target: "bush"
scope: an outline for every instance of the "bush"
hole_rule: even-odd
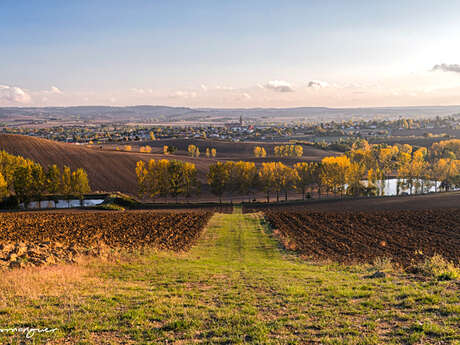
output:
[[[115,205],[120,206],[123,208],[134,208],[139,205],[139,202],[135,199],[127,195],[120,193],[116,193],[109,195],[104,201],[102,205],[112,204]]]
[[[93,209],[106,210],[123,211],[125,210],[125,208],[121,206],[114,204],[100,204],[95,206],[94,205]]]
[[[426,259],[421,268],[421,270],[425,275],[433,277],[439,280],[455,280],[460,278],[460,270],[452,263],[445,260],[441,255],[437,255],[437,254],[432,257]]]

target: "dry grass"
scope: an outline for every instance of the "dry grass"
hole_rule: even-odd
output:
[[[34,300],[44,296],[51,297],[69,296],[74,295],[76,291],[80,291],[83,288],[93,286],[104,285],[103,280],[92,275],[93,270],[89,266],[103,261],[103,259],[97,258],[82,257],[78,259],[78,264],[63,264],[51,266],[33,267],[16,270],[4,271],[0,276],[0,307],[4,307],[5,301],[19,297]]]

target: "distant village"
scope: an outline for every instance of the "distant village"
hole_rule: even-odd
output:
[[[245,120],[244,116],[240,116],[238,121],[230,121],[211,125],[198,123],[190,124],[167,124],[126,123],[114,124],[85,122],[81,124],[64,124],[60,126],[0,126],[0,133],[19,134],[39,137],[58,141],[79,144],[93,144],[116,143],[151,140],[151,131],[156,140],[176,138],[187,139],[194,139],[198,138],[239,142],[243,141],[272,142],[301,141],[319,144],[345,143],[356,138],[363,138],[368,140],[387,139],[394,137],[433,138],[460,138],[460,115],[428,119],[368,120],[353,120],[337,122],[333,121],[318,123],[302,123],[296,122],[280,124],[259,124],[252,120]]]

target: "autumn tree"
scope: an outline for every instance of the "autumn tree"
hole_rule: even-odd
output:
[[[216,156],[216,150],[217,149],[213,148],[211,150],[211,155],[214,159]]]
[[[296,176],[295,185],[296,189],[301,192],[302,196],[302,199],[305,200],[305,197],[308,186],[309,186],[313,183],[312,178],[311,170],[310,168],[310,164],[306,162],[298,162],[300,163],[296,163],[293,167],[297,174]]]
[[[184,162],[183,168],[184,180],[184,193],[186,198],[188,198],[192,196],[192,194],[198,194],[200,191],[200,184],[197,177],[197,170],[195,164],[187,162]]]
[[[66,198],[68,202],[68,205],[70,205],[70,197],[72,193],[72,175],[70,167],[64,165],[63,170],[61,176],[61,185],[60,189],[62,193]]]
[[[208,183],[210,186],[211,192],[219,198],[219,202],[222,203],[222,196],[225,190],[229,177],[229,173],[224,163],[220,162],[215,163],[210,165],[208,175]]]
[[[179,194],[185,193],[185,186],[186,184],[184,172],[184,166],[183,168],[184,163],[176,160],[169,161],[167,172],[168,174],[169,189],[169,193],[171,197],[175,198],[177,204]]]
[[[15,169],[13,177],[13,183],[14,191],[19,201],[24,203],[26,207],[31,200],[33,196],[33,187],[32,164],[31,163],[19,166]]]
[[[49,193],[54,194],[59,194],[61,191],[61,172],[57,165],[53,165],[48,167],[46,174],[46,188]]]
[[[351,163],[347,156],[340,156],[336,157],[332,156],[330,157],[326,157],[322,159],[322,171],[321,178],[324,184],[331,190],[336,194],[340,192],[342,196],[347,180],[347,172],[349,167]]]
[[[258,146],[254,147],[254,156],[257,158],[262,158],[266,157],[266,151],[264,147],[263,147]]]
[[[81,205],[83,203],[83,199],[85,194],[89,193],[91,190],[89,184],[87,173],[81,168],[79,168],[71,173],[71,191],[73,195],[77,196],[80,201]]]
[[[274,162],[270,162],[268,163],[262,163],[262,165],[259,169],[258,173],[258,177],[260,182],[260,184],[263,190],[266,194],[267,201],[269,204],[270,200],[270,193],[274,192],[275,190],[275,173],[274,175],[275,168],[275,164]]]
[[[43,170],[43,167],[39,164],[32,164],[31,167],[31,172],[32,184],[30,185],[32,197],[39,201],[39,207],[41,207],[41,203],[44,192],[45,194],[46,188],[46,179],[45,174]]]
[[[0,199],[2,199],[8,196],[8,186],[6,180],[0,172]]]

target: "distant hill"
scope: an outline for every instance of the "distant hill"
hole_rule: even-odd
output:
[[[183,120],[193,120],[211,118],[225,118],[236,119],[240,116],[257,119],[294,118],[299,118],[311,120],[334,120],[349,119],[353,117],[366,118],[380,117],[384,118],[415,117],[419,116],[430,117],[460,114],[460,106],[430,106],[396,107],[350,108],[307,107],[287,108],[235,108],[231,109],[213,108],[198,108],[140,105],[123,107],[103,106],[44,107],[0,107],[0,119],[20,117],[57,117],[62,118],[78,117],[82,119],[133,120],[144,120],[153,118],[166,121]]]

